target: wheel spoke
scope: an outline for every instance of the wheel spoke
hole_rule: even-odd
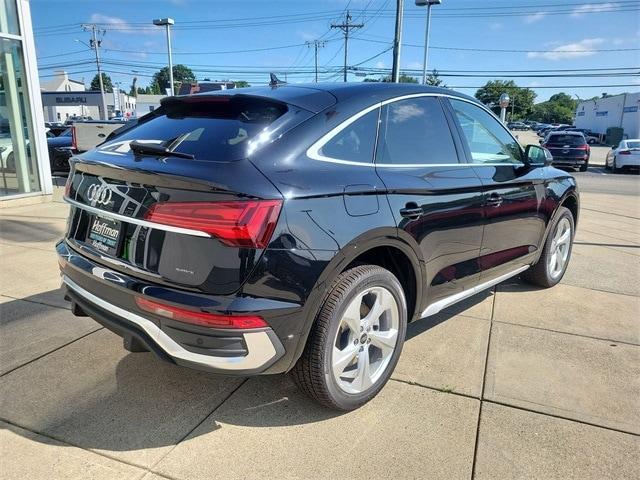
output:
[[[370,311],[364,319],[365,324],[371,326],[379,324],[379,317],[383,314],[387,307],[386,298],[385,297],[388,293],[384,290],[380,290],[375,292],[375,298],[374,303],[371,307]]]
[[[382,352],[384,357],[393,352],[395,348],[398,333],[396,329],[391,329],[387,331],[372,331],[368,334],[371,340],[371,344],[379,348]]]
[[[570,235],[570,229],[566,229],[564,233],[557,239],[556,243],[559,244],[563,244],[569,239]]]
[[[355,335],[359,335],[361,330],[361,321],[360,308],[362,301],[362,295],[359,295],[349,304],[343,315],[342,320],[354,333]]]
[[[367,350],[366,348],[358,354],[358,362],[357,373],[354,379],[353,384],[354,388],[361,392],[365,390],[371,386],[370,365],[368,348]]]
[[[341,350],[335,347],[333,349],[332,366],[335,378],[338,378],[343,375],[344,370],[352,361],[355,357],[358,351],[358,346],[351,343]]]
[[[554,272],[555,274],[557,262],[557,251],[553,253],[551,257],[550,256],[549,264],[551,271],[552,275]]]

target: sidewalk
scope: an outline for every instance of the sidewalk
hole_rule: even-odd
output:
[[[571,263],[562,284],[543,292],[514,279],[435,316],[409,325],[406,347],[392,379],[375,400],[355,412],[340,414],[316,406],[299,393],[286,375],[245,379],[214,376],[159,362],[152,354],[127,354],[119,338],[88,318],[73,317],[63,299],[53,247],[65,230],[67,206],[59,202],[0,210],[0,256],[3,268],[0,278],[0,478],[191,479],[230,478],[546,478],[640,478],[640,284],[640,222],[637,206],[607,194],[583,194],[581,215]]]

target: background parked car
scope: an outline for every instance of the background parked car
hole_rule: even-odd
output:
[[[58,136],[47,138],[49,157],[52,173],[56,172],[69,171],[69,159],[72,155],[72,130],[68,126],[65,131]]]
[[[590,148],[583,134],[579,132],[563,131],[553,131],[548,134],[544,141],[541,141],[542,145],[550,151],[553,157],[553,165],[558,166],[576,168],[583,172],[587,171],[590,154]]]
[[[515,122],[509,122],[507,123],[507,127],[511,130],[520,130],[525,131],[529,129],[527,125],[522,122],[517,121]]]
[[[626,140],[622,140],[617,147],[613,148],[607,155],[605,162],[605,168],[610,169],[615,173],[624,168],[629,169],[640,169],[640,139],[628,139]]]
[[[45,122],[45,127],[48,128],[51,133],[55,136],[57,136],[64,132],[69,127],[65,126],[62,122]]]

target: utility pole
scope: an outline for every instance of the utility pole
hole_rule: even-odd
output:
[[[99,50],[101,46],[101,40],[98,40],[97,35],[99,34],[104,35],[107,31],[98,29],[95,24],[83,24],[82,27],[84,31],[92,31],[92,37],[90,40],[90,47],[94,50],[101,95],[101,102],[102,108],[100,114],[101,120],[108,120],[107,108],[104,89],[102,74],[100,63]]]
[[[398,83],[399,79],[400,61],[402,34],[403,10],[404,0],[397,0],[396,15],[395,33],[394,37],[393,50],[392,82]]]
[[[352,17],[347,9],[344,23],[338,24],[331,24],[331,28],[338,28],[342,30],[344,34],[344,68],[343,81],[347,83],[347,75],[348,53],[348,45],[349,33],[350,29],[362,28],[364,25],[363,23],[357,24],[350,23]]]
[[[315,83],[318,83],[318,49],[321,48],[325,47],[325,41],[314,40],[312,41],[307,41],[305,42],[308,47],[310,47],[313,45],[315,52]]]

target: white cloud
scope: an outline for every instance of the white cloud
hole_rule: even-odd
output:
[[[494,22],[490,24],[489,25],[489,29],[492,30],[498,30],[502,29],[503,26],[502,23],[498,22]]]
[[[90,23],[95,23],[109,31],[117,33],[130,34],[156,34],[161,33],[165,30],[159,27],[154,27],[150,21],[148,26],[143,27],[145,28],[136,27],[130,24],[125,20],[121,18],[97,13],[93,13],[90,18]]]
[[[571,14],[572,17],[577,18],[581,17],[584,13],[599,12],[604,12],[612,10],[621,5],[617,3],[602,3],[600,4],[590,4],[582,5],[574,9]]]
[[[605,41],[603,38],[592,38],[588,39],[584,39],[578,42],[569,44],[561,45],[547,52],[527,52],[527,58],[541,58],[551,60],[569,59],[590,56],[594,55],[596,52],[591,51],[601,44]]]
[[[534,23],[541,20],[545,18],[547,14],[547,12],[538,12],[531,15],[524,17],[523,21],[528,24]]]
[[[375,67],[381,69],[386,68],[386,65],[384,61],[380,60],[377,63],[376,61]]]

